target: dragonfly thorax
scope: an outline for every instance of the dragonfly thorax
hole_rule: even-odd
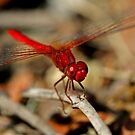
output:
[[[75,63],[75,59],[72,53],[69,49],[65,50],[61,50],[63,51],[55,50],[54,51],[52,54],[51,58],[55,64],[57,68],[59,68],[60,71],[64,72],[67,67],[72,63]]]
[[[69,65],[66,69],[65,73],[68,78],[72,80],[74,80],[78,82],[80,82],[84,80],[88,72],[88,68],[86,64],[84,62],[80,61],[76,62],[78,63],[73,63]]]

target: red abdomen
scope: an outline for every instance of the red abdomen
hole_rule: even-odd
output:
[[[67,50],[63,50],[59,51],[61,50],[56,50],[53,52],[51,57],[53,61],[57,68],[59,68],[60,71],[64,72],[64,69],[69,65],[72,63],[75,63],[75,59],[72,53],[69,49],[65,49]]]

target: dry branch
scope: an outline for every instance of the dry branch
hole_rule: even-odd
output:
[[[73,107],[79,108],[88,118],[91,123],[99,135],[111,135],[111,133],[109,129],[101,119],[95,110],[91,105],[82,94],[82,97],[80,98],[76,96],[71,96],[72,99],[74,104]],[[50,90],[44,89],[34,88],[29,90],[24,93],[24,97],[35,98],[45,98],[45,99],[47,98],[58,99],[57,95],[56,94],[52,89],[52,91]],[[69,102],[69,100],[65,97],[62,98],[67,102]]]
[[[4,110],[18,116],[19,117],[34,127],[44,134],[47,135],[56,135],[56,134],[51,127],[49,127],[47,123],[46,123],[41,119],[37,116],[31,112],[22,105],[14,102],[10,100],[10,99],[3,95],[0,95],[0,109],[3,110]]]

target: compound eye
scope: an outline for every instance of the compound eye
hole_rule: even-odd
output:
[[[88,68],[86,64],[82,61],[79,61],[77,62],[78,70],[85,70],[88,74]]]
[[[67,69],[66,74],[68,77],[69,78],[73,80],[74,78],[75,80],[75,76],[78,68],[76,64],[73,64],[69,65]]]
[[[77,82],[80,82],[84,80],[87,74],[88,73],[84,70],[80,70],[78,71],[77,71],[75,79]]]
[[[77,62],[78,70],[76,73],[75,81],[76,80],[78,82],[80,82],[84,80],[88,72],[88,69],[87,65],[83,62],[81,61],[79,61]]]

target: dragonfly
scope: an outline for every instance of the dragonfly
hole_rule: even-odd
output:
[[[88,41],[94,40],[96,38],[102,36],[107,35],[111,33],[126,29],[130,27],[134,27],[135,22],[135,15],[134,13],[130,15],[127,15],[129,16],[119,18],[118,20],[113,22],[113,21],[109,23],[105,23],[94,29],[82,34],[79,38],[76,38],[68,42],[63,43],[62,47],[56,48],[51,44],[47,44],[41,43],[32,39],[26,35],[15,29],[8,29],[7,32],[12,38],[19,42],[23,43],[21,47],[17,47],[13,49],[7,49],[7,54],[8,52],[10,56],[4,60],[0,59],[0,66],[5,64],[9,64],[16,61],[21,60],[27,59],[32,57],[40,55],[44,55],[50,58],[57,68],[62,72],[63,72],[63,76],[56,82],[54,84],[54,88],[63,106],[63,101],[57,89],[57,85],[63,80],[67,77],[68,79],[65,86],[65,94],[67,97],[71,102],[73,105],[73,101],[68,93],[70,89],[75,90],[74,85],[74,81],[75,81],[80,85],[83,90],[84,88],[83,84],[82,86],[82,81],[86,78],[88,71],[88,67],[86,63],[82,61],[76,61],[76,59],[71,50],[73,48],[83,44],[84,43]]]

